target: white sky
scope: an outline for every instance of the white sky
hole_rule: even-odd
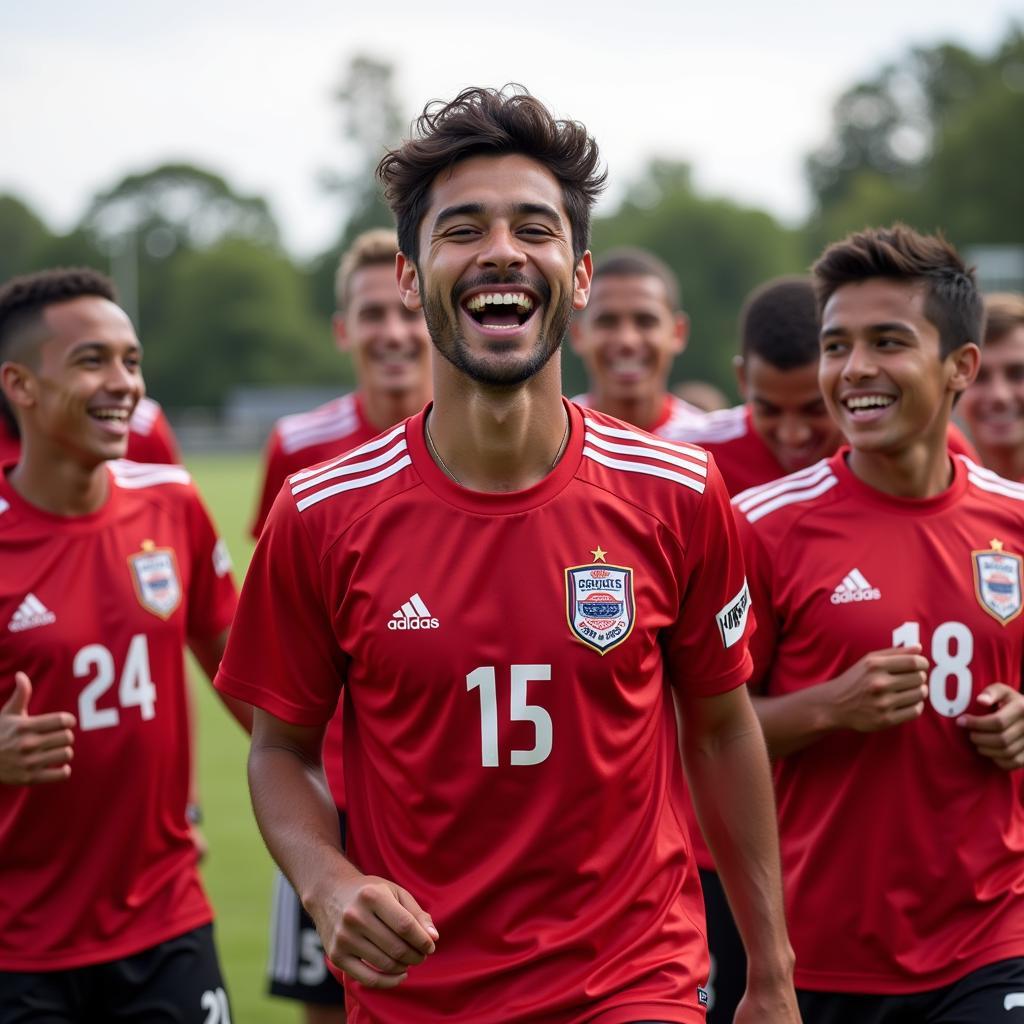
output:
[[[806,213],[808,199],[802,176],[802,158],[826,136],[831,104],[845,87],[911,46],[949,39],[986,51],[1002,37],[1013,17],[1024,20],[1022,0],[863,0],[856,5],[798,0],[676,0],[593,0],[589,6],[528,0],[499,8],[438,0],[393,0],[389,3],[311,0],[54,0],[39,4],[0,0],[0,190],[20,196],[58,230],[70,229],[95,191],[170,159],[193,162],[222,174],[239,190],[267,196],[293,252],[310,256],[335,238],[342,213],[316,182],[321,169],[342,169],[346,154],[331,93],[352,54],[365,52],[396,64],[399,92],[411,118],[429,98],[449,98],[462,87],[520,81],[560,114],[582,120],[597,138],[610,171],[610,199],[655,154],[691,160],[700,190],[763,206],[790,222]]]

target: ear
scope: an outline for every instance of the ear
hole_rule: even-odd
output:
[[[948,389],[955,394],[960,394],[974,381],[980,367],[981,355],[979,345],[969,342],[956,349],[947,356],[945,360],[950,369],[950,375],[948,383]]]
[[[745,403],[748,399],[747,390],[746,367],[744,357],[738,353],[732,360],[732,364],[736,379],[738,390]]]
[[[593,273],[592,253],[588,250],[583,254],[574,271],[573,309],[580,310],[585,308],[589,299],[590,290]]]
[[[674,315],[673,334],[673,350],[676,354],[680,354],[685,350],[688,343],[690,331],[690,319],[684,312],[679,312]]]
[[[0,389],[12,409],[16,408],[29,409],[36,403],[36,384],[34,375],[25,365],[10,361],[0,364]]]
[[[399,291],[403,303],[408,309],[417,311],[423,308],[420,290],[419,274],[418,269],[414,261],[406,257],[404,253],[400,252],[396,256],[396,277]]]

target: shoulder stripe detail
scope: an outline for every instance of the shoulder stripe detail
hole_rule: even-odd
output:
[[[639,443],[649,447],[662,449],[706,463],[708,459],[707,453],[697,447],[686,442],[673,442],[635,431],[625,429],[609,427],[598,423],[589,417],[585,417],[586,428],[603,436],[623,439]]]
[[[109,463],[115,483],[123,489],[140,489],[155,485],[166,484],[190,484],[192,480],[191,475],[184,467],[171,465],[149,464],[138,464],[120,460],[116,460]]]
[[[154,400],[144,396],[138,402],[129,421],[129,426],[131,430],[138,434],[145,436],[149,435],[152,430],[161,411],[160,405]]]
[[[968,467],[968,473],[1005,488],[1024,498],[1024,484],[1002,477],[997,473],[978,464],[965,455],[961,454],[957,456]]]
[[[0,516],[10,508],[10,504],[4,499],[0,497]]]
[[[791,490],[761,504],[749,511],[744,510],[744,514],[749,522],[753,523],[779,509],[792,504],[809,501],[825,493],[839,483],[838,478],[831,473],[822,480],[813,486],[807,487],[801,490]]]
[[[408,448],[406,442],[403,438],[391,448],[379,455],[364,461],[343,463],[309,478],[297,482],[293,482],[291,488],[292,494],[296,495],[334,479],[359,473],[381,466],[391,461],[394,456]]]
[[[972,470],[968,470],[968,480],[977,487],[986,492],[1000,495],[1024,502],[1024,489],[1020,489],[1018,485],[994,475],[994,480]]]
[[[402,458],[376,473],[369,476],[342,482],[323,489],[308,495],[296,503],[300,512],[321,501],[342,492],[371,486],[397,473],[412,463],[411,457],[406,453]]]
[[[676,439],[691,441],[698,444],[709,442],[723,443],[746,436],[747,432],[746,407],[742,405],[706,414],[701,422],[687,426],[676,435]]]
[[[682,458],[651,447],[613,443],[595,434],[588,432],[585,440],[590,444],[606,452],[653,459],[670,464],[689,471],[702,477],[707,477],[707,465],[692,458]]]
[[[652,476],[671,480],[702,494],[705,489],[705,484],[691,477],[657,466],[645,463],[615,459],[585,445],[582,454],[600,464],[612,469]]]
[[[386,434],[353,449],[325,463],[312,468],[304,469],[293,474],[288,478],[294,483],[321,475],[334,467],[353,460],[387,446],[400,434],[404,433],[405,427],[403,423]]]
[[[824,476],[832,472],[826,459],[811,466],[766,483],[756,485],[733,496],[732,504],[744,511],[760,500],[767,500],[784,491],[802,487],[816,482]]]

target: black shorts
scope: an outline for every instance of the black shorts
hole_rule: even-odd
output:
[[[707,988],[709,997],[708,1024],[732,1024],[735,1012],[745,990],[747,962],[744,948],[718,875],[714,870],[699,869],[699,874],[704,897],[709,949],[711,956],[711,972]]]
[[[279,870],[275,870],[271,919],[270,951],[268,969],[270,994],[304,1003],[325,1006],[344,1006],[344,987],[328,970],[322,945],[315,926],[287,880]],[[343,847],[346,835],[346,819],[343,812],[339,812],[340,835]]]
[[[883,996],[847,993],[832,993],[798,990],[798,1000],[804,1024],[1005,1024],[1014,1024],[1018,1019],[1024,1023],[1024,957],[1001,961],[985,966],[942,988],[912,994]]]
[[[207,925],[143,951],[115,961],[64,970],[36,972],[0,972],[0,1020],[5,1024],[188,1024],[231,1024],[230,1007],[214,944],[212,925]]]

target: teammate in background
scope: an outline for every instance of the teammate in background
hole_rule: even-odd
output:
[[[290,474],[343,453],[375,437],[379,433],[423,408],[430,398],[430,341],[422,313],[405,308],[394,282],[394,266],[398,245],[394,230],[376,228],[360,235],[341,259],[335,279],[336,312],[332,324],[337,348],[352,355],[358,390],[331,401],[311,411],[283,417],[273,429],[266,448],[264,480],[252,529],[252,537],[257,540],[281,485]]]
[[[726,394],[717,386],[707,381],[699,380],[689,380],[676,383],[669,388],[673,394],[703,412],[709,412],[718,411],[729,407],[730,402]]]
[[[191,767],[183,650],[186,642],[208,674],[215,673],[236,601],[227,554],[184,468],[123,463],[131,416],[143,394],[140,344],[106,277],[87,269],[60,269],[13,279],[0,291],[0,384],[23,439],[18,463],[0,472],[0,906],[0,1020],[9,1021],[159,1020],[226,1024],[230,1015],[212,936],[211,911],[200,884],[186,810]],[[232,699],[228,704],[245,725],[250,710]]]
[[[176,464],[181,462],[180,452],[172,430],[160,405],[154,400],[145,396],[139,402],[129,422],[129,438],[126,458],[134,462],[159,464]],[[17,461],[20,453],[20,441],[16,419],[0,394],[0,465]]]
[[[589,212],[602,183],[596,146],[579,123],[557,121],[529,94],[469,88],[449,104],[427,107],[415,138],[384,158],[379,171],[400,228],[399,283],[409,309],[424,309],[435,348],[433,406],[348,455],[294,475],[278,497],[250,567],[218,686],[258,706],[248,771],[262,834],[316,921],[330,960],[347,973],[351,1019],[383,1022],[470,1020],[477,1024],[703,1022],[707,959],[699,887],[677,810],[683,784],[669,685],[677,691],[685,719],[687,770],[755,965],[738,1020],[790,1024],[797,1019],[775,861],[771,789],[763,743],[746,693],[748,602],[733,520],[718,473],[699,449],[652,439],[609,417],[562,400],[558,351],[571,311],[585,306],[590,285]],[[345,858],[320,763],[322,733],[345,687],[344,769],[353,830]]]
[[[570,345],[582,360],[589,379],[590,392],[573,400],[664,437],[671,438],[683,429],[696,427],[704,420],[705,412],[668,391],[667,385],[673,359],[685,349],[689,332],[689,319],[681,309],[678,282],[670,268],[655,255],[639,249],[625,248],[611,251],[595,263],[590,298],[587,307],[576,314],[570,324]]]
[[[1010,293],[997,293],[985,297],[985,335],[979,375],[965,393],[959,411],[986,467],[1013,481],[1024,482],[1024,296]]]
[[[395,260],[399,247],[394,230],[375,229],[359,235],[341,259],[336,276],[335,292],[338,310],[333,321],[337,346],[353,355],[358,390],[307,413],[285,417],[277,423],[268,443],[265,478],[252,534],[258,538],[274,499],[289,474],[343,453],[372,439],[382,430],[421,410],[430,397],[430,342],[422,312],[405,308],[395,281]],[[304,1003],[306,1024],[335,1024],[344,1020],[342,986],[328,971],[315,925],[280,871],[275,874],[269,973],[271,994]],[[344,837],[345,803],[342,763],[342,710],[340,706],[326,732],[323,753],[325,771]]]
[[[1016,770],[1024,764],[1024,699],[1020,692],[1024,636],[1024,488],[949,452],[947,434],[952,407],[977,374],[983,308],[971,273],[945,240],[898,227],[860,232],[827,249],[813,269],[822,305],[820,385],[826,403],[852,447],[812,467],[738,496],[757,620],[752,687],[769,748],[778,759],[776,778],[787,909],[797,955],[796,977],[804,1019],[819,1024],[993,1024],[1024,997],[1024,815]]]

